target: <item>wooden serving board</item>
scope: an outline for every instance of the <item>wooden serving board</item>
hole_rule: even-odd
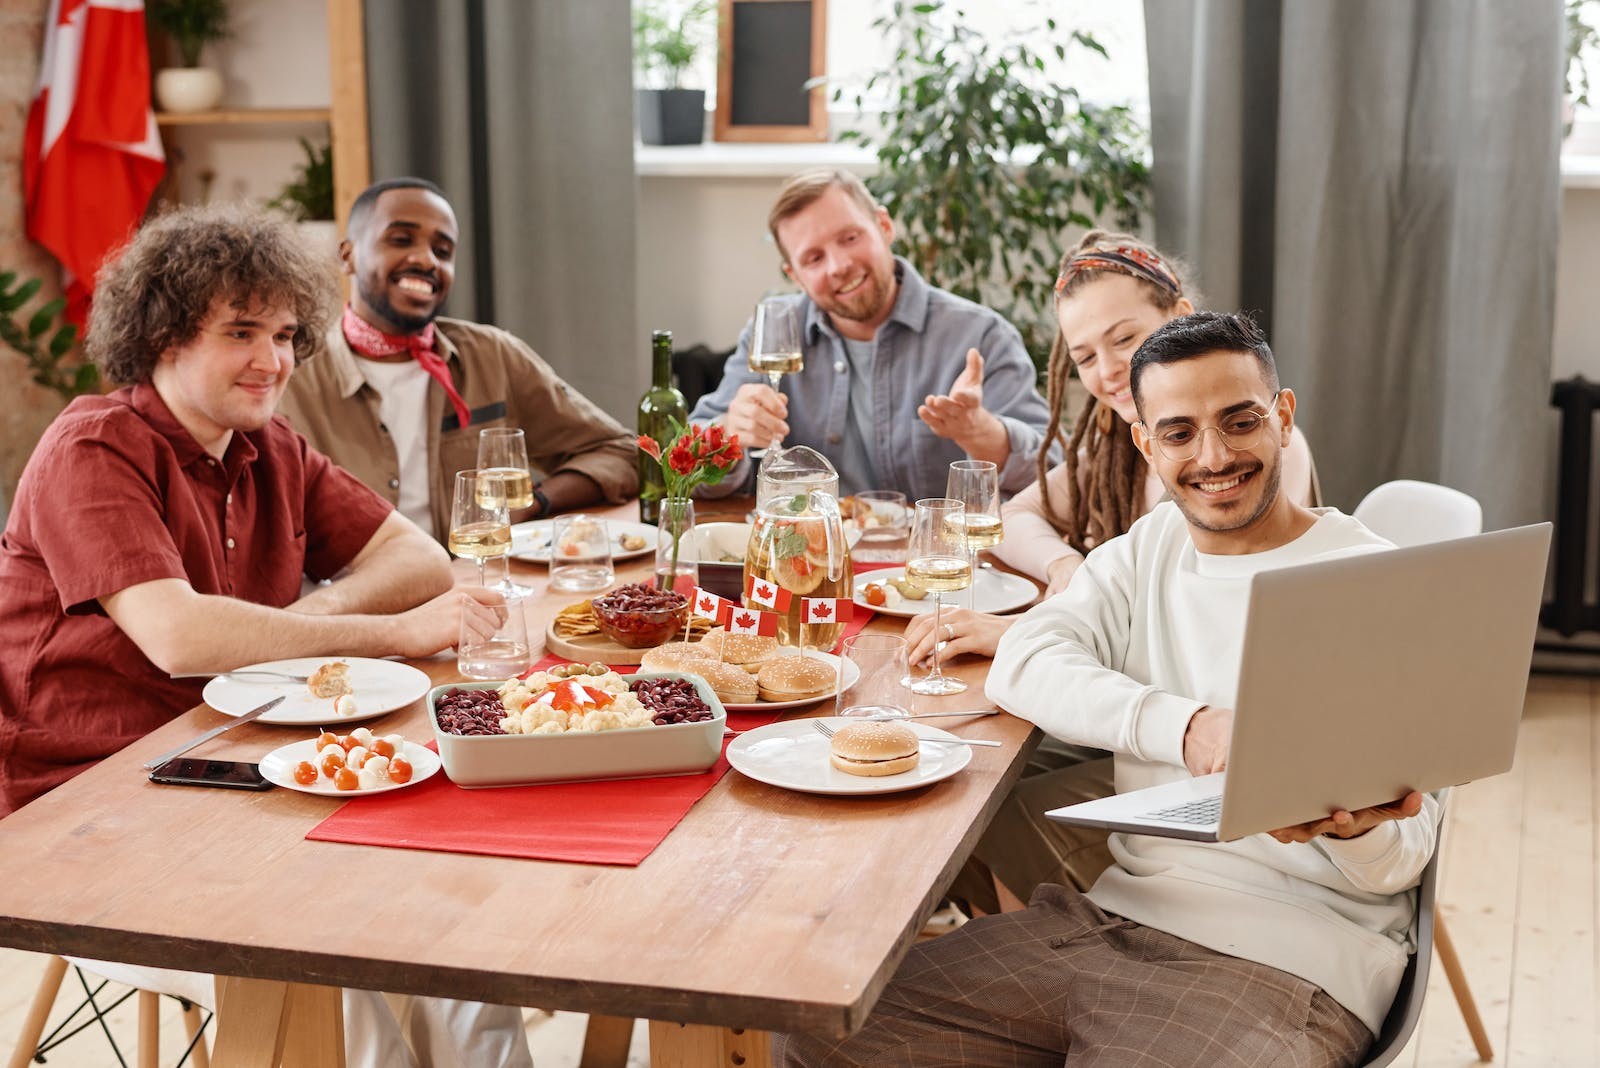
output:
[[[600,662],[610,666],[637,665],[647,649],[626,647],[614,641],[602,633],[571,637],[565,637],[557,634],[553,620],[547,626],[545,638],[547,652],[570,660],[588,663]],[[699,641],[701,634],[691,634],[691,641]],[[682,640],[680,632],[670,640]]]

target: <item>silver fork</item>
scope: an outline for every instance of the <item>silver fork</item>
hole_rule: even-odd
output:
[[[249,681],[253,679],[301,684],[308,683],[308,676],[304,676],[259,669],[242,669],[217,673],[211,672],[173,674],[169,677],[173,679],[222,677],[244,681]]]
[[[996,741],[976,739],[950,738],[930,738],[919,735],[919,742],[923,743],[944,744],[961,744],[973,746],[1000,747],[1000,743]],[[812,719],[812,724],[817,731],[826,737],[830,737],[835,733],[835,729],[821,719]]]

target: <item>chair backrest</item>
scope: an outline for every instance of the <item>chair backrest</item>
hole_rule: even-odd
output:
[[[1398,480],[1376,486],[1357,506],[1352,515],[1374,532],[1401,547],[1476,535],[1482,532],[1482,512],[1479,503],[1466,493],[1439,484],[1410,480]]]

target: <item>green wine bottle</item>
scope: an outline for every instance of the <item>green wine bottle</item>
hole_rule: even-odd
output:
[[[665,450],[674,437],[673,420],[680,426],[686,426],[688,421],[687,406],[682,393],[672,385],[672,335],[670,331],[659,330],[652,333],[652,385],[640,399],[637,410],[637,430],[639,434],[651,437]],[[666,491],[659,462],[640,449],[638,456],[641,521],[654,524],[658,521],[661,499]]]

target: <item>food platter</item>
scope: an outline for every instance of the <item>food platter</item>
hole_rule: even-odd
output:
[[[613,561],[635,559],[655,552],[658,532],[656,526],[634,521],[607,519]],[[550,560],[550,546],[554,520],[542,519],[513,525],[511,529],[512,537],[511,558],[528,562],[548,564]],[[624,539],[632,547],[625,547]]]
[[[280,747],[267,754],[260,762],[261,775],[279,787],[306,793],[347,799],[385,793],[407,788],[427,779],[441,769],[440,756],[426,747],[410,741],[405,742],[404,757],[411,763],[413,770],[412,778],[404,783],[387,782],[383,785],[365,789],[341,790],[325,778],[309,785],[296,782],[293,774],[295,766],[303,761],[316,761],[317,739],[307,739]]]
[[[725,754],[731,766],[745,776],[769,785],[802,792],[841,796],[875,795],[919,788],[951,777],[971,763],[971,747],[964,745],[922,745],[917,766],[901,774],[872,777],[846,774],[830,764],[830,739],[816,730],[812,719],[782,720],[744,733],[731,742]],[[922,739],[956,739],[954,734],[919,723],[907,723]],[[831,717],[824,721],[836,728],[853,721],[849,718]]]
[[[975,611],[997,614],[1018,610],[1030,604],[1040,595],[1039,587],[1028,578],[990,568],[979,568],[973,591]],[[935,602],[931,593],[921,600],[905,600],[898,604],[875,606],[864,599],[863,590],[868,583],[882,583],[892,579],[904,579],[905,571],[901,568],[875,570],[856,577],[854,583],[854,602],[857,606],[888,615],[907,618],[933,611]],[[944,608],[967,607],[967,592],[963,590],[943,595]]]

